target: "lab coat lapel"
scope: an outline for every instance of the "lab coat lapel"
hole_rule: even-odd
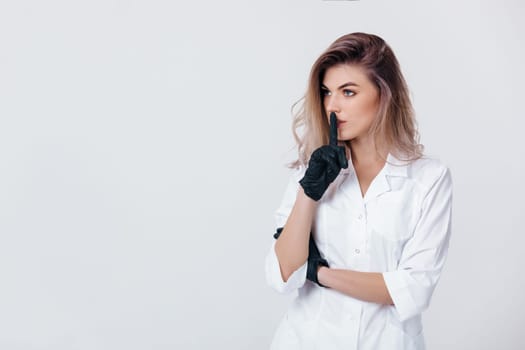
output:
[[[391,177],[407,177],[408,173],[408,163],[402,161],[397,158],[389,153],[387,157],[387,160],[383,168],[377,175],[372,182],[365,196],[365,202],[372,200],[392,190],[391,181]]]
[[[365,203],[386,193],[392,190],[391,184],[389,178],[393,176],[398,176],[407,177],[407,164],[402,162],[391,154],[388,154],[385,165],[372,181],[365,195],[364,199]],[[346,177],[342,182],[340,186],[341,191],[349,198],[362,198],[359,183],[353,167],[351,157],[348,161],[349,165],[348,169],[344,169],[342,175]]]
[[[341,169],[340,176],[343,178],[339,184],[339,188],[343,193],[346,196],[351,199],[361,198],[361,194],[360,192],[356,174],[354,169],[350,152],[346,153],[350,155],[348,161],[348,168],[344,169]]]
[[[343,177],[342,181],[339,186],[339,188],[345,196],[351,199],[361,198],[361,195],[358,184],[354,169],[352,168],[351,161],[349,161],[349,169],[343,169],[340,175]]]
[[[366,203],[373,199],[378,197],[387,192],[391,191],[391,187],[386,175],[385,168],[383,168],[376,176],[373,180],[365,194],[364,201]]]

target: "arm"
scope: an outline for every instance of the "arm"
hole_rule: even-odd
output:
[[[295,203],[281,234],[275,245],[275,251],[278,258],[281,271],[282,279],[286,282],[292,273],[305,263],[308,256],[308,246],[310,233],[313,219],[317,206],[317,202],[306,196],[301,186],[299,186]]]
[[[338,291],[360,300],[382,304],[393,305],[393,302],[384,280],[382,273],[372,272],[363,272],[348,270],[328,268],[323,266],[318,271],[318,278],[321,284],[327,287],[332,288]]]
[[[292,181],[289,185],[282,203],[277,214],[277,227],[282,228],[279,238],[273,245],[271,250],[266,259],[266,271],[267,281],[278,291],[284,293],[298,288],[303,285],[308,274],[308,265],[307,260],[309,251],[310,235],[313,219],[317,209],[318,203],[325,191],[338,175],[341,169],[348,167],[344,146],[337,146],[337,129],[336,116],[334,112],[330,116],[330,140],[329,145],[321,146],[313,152],[301,180]]]
[[[318,279],[322,284],[355,298],[366,301],[395,306],[400,320],[405,320],[421,312],[428,307],[434,289],[438,281],[447,253],[450,235],[451,208],[452,198],[452,185],[450,172],[445,168],[428,192],[423,203],[422,213],[412,238],[406,243],[398,266],[396,270],[379,273],[375,272],[363,272],[322,267],[318,271]]]
[[[423,312],[429,306],[431,297],[440,277],[447,256],[451,230],[452,192],[452,181],[449,168],[443,168],[438,178],[433,182],[424,199],[421,210],[421,215],[416,225],[414,235],[405,243],[397,269],[392,271],[383,272],[383,277],[394,303],[400,320],[405,320]]]
[[[335,179],[342,168],[347,168],[348,164],[344,147],[337,145],[337,126],[336,115],[332,112],[330,116],[330,125],[329,145],[323,146],[315,150],[310,157],[309,164],[303,178],[299,181],[300,185],[294,205],[281,234],[275,245],[275,252],[279,262],[282,278],[286,282],[292,273],[305,264],[309,253],[309,241],[312,224],[319,200],[328,187]]]

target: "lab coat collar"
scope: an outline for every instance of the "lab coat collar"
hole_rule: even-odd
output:
[[[384,166],[371,183],[365,195],[364,200],[366,202],[383,194],[392,190],[391,183],[389,177],[408,177],[408,169],[409,163],[396,158],[394,155],[389,153],[386,162]],[[356,195],[353,191],[351,185],[348,180],[351,176],[350,175],[355,174],[355,170],[352,161],[351,154],[348,160],[348,169],[342,169],[342,175],[348,178],[343,181],[340,187],[347,196],[352,197]],[[361,194],[358,185],[356,189],[361,196]]]
[[[404,161],[397,158],[392,154],[390,152],[387,156],[387,159],[383,169],[382,169],[378,175],[382,174],[390,176],[397,176],[408,177],[408,168],[409,162]],[[354,169],[352,161],[351,152],[348,152],[349,155],[348,160],[348,166],[346,169],[342,169],[341,172],[342,174],[347,175],[355,173],[355,169]]]
[[[389,153],[385,165],[385,174],[391,176],[398,176],[407,177],[408,175],[408,169],[409,163],[410,162],[401,160],[395,157],[393,154]]]

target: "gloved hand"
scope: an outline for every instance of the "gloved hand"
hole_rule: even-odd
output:
[[[327,262],[324,258],[322,258],[313,238],[310,233],[309,246],[309,251],[307,269],[307,279],[308,279],[322,287],[326,287],[318,281],[318,270],[320,266],[330,267]]]
[[[309,161],[308,167],[303,178],[299,182],[303,188],[306,195],[316,201],[320,199],[328,187],[336,178],[342,168],[348,167],[344,146],[337,146],[337,120],[336,115],[333,111],[330,115],[330,138],[329,145],[324,145],[315,150],[312,154]]]
[[[326,287],[319,282],[317,277],[318,269],[321,266],[329,267],[329,266],[326,260],[322,258],[313,238],[310,233],[309,244],[309,253],[307,261],[307,274],[306,278],[322,287]],[[273,236],[276,240],[279,237],[284,227],[281,227],[276,230],[276,232]]]

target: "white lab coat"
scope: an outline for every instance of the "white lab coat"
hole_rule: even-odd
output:
[[[333,350],[339,349],[380,350],[400,350],[425,349],[421,318],[421,314],[428,306],[446,259],[451,229],[452,183],[449,169],[436,159],[425,157],[407,165],[389,154],[385,166],[374,179],[363,198],[350,158],[348,169],[343,169],[320,200],[312,228],[312,233],[321,254],[332,268],[382,273],[387,287],[395,305],[383,305],[359,300],[329,288],[324,288],[306,279],[306,263],[295,271],[285,283],[282,279],[273,239],[265,262],[266,278],[269,285],[280,293],[298,292],[278,327],[271,346],[272,350]],[[276,227],[284,226],[294,204],[300,180],[306,169],[302,167],[293,171],[281,204],[276,213]]]

